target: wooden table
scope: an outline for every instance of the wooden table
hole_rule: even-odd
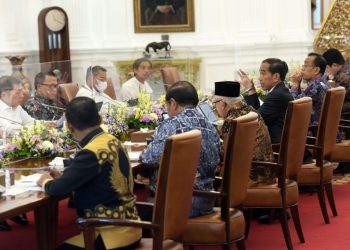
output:
[[[25,213],[34,210],[36,232],[37,244],[37,249],[42,250],[48,250],[55,249],[56,241],[57,230],[58,214],[58,200],[48,196],[43,192],[38,192],[30,191],[14,196],[0,196],[0,221],[6,220],[11,218],[19,214]]]

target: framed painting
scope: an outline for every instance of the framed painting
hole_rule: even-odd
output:
[[[153,32],[190,32],[195,30],[194,19],[194,0],[134,0],[134,19],[135,31],[136,33]]]

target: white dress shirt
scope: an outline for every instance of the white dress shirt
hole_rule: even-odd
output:
[[[108,104],[120,105],[121,103],[115,100],[114,100],[109,96],[103,92],[100,92],[96,91],[93,87],[92,89],[86,84],[79,89],[79,90],[76,96],[77,97],[81,96],[88,97],[94,100],[95,100],[96,103],[102,102],[103,104],[102,109],[101,107],[101,112],[106,113],[108,110]]]
[[[144,83],[139,82],[135,76],[124,83],[122,85],[120,92],[120,97],[122,101],[126,101],[136,99],[138,98],[138,93],[141,91],[152,95],[153,91],[149,84],[145,81]]]
[[[20,105],[14,108],[9,106],[4,102],[0,99],[0,128],[8,134],[13,134],[15,130],[19,130],[22,126],[31,125],[33,124],[35,119],[30,116]]]

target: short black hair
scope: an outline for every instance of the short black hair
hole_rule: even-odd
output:
[[[90,78],[88,77],[95,76],[97,75],[99,71],[107,72],[107,71],[104,67],[97,65],[95,66],[89,66],[86,73],[86,81]]]
[[[190,105],[194,107],[196,107],[199,101],[197,91],[193,85],[189,82],[185,81],[178,81],[169,87],[166,93],[166,98],[165,96],[166,101],[170,101],[172,97],[179,105],[183,106]]]
[[[327,65],[331,66],[334,63],[341,65],[343,65],[345,64],[345,60],[343,56],[340,51],[334,48],[331,48],[329,49],[323,53],[323,56],[327,62]]]
[[[320,54],[313,52],[312,52],[308,54],[308,56],[312,56],[315,57],[313,63],[313,64],[315,67],[319,67],[320,69],[320,73],[323,75],[326,69],[327,63],[326,59]]]
[[[152,69],[152,64],[150,60],[146,58],[139,58],[135,60],[132,67],[133,67],[133,70],[138,69],[141,63],[144,62],[148,62],[150,65]]]
[[[65,112],[66,119],[72,126],[80,130],[82,130],[100,125],[101,121],[100,116],[98,112],[98,108],[94,100],[90,98],[86,97],[75,97],[66,107],[66,114]]]
[[[55,73],[53,71],[49,70],[50,71],[40,72],[36,75],[34,79],[34,85],[36,90],[37,88],[37,86],[44,83],[46,76],[52,76],[56,78],[57,80],[57,77]]]
[[[287,63],[277,58],[268,58],[264,60],[261,62],[269,64],[269,72],[273,74],[278,73],[280,76],[281,81],[284,81],[286,76],[288,72],[288,67]]]
[[[3,76],[1,77],[0,78],[0,93],[1,93],[5,91],[9,91],[13,90],[14,85],[18,84],[22,84],[22,81],[20,79],[13,76]]]

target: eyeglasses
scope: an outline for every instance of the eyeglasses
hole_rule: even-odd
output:
[[[46,84],[43,83],[39,85],[43,85],[49,87],[51,89],[57,89],[59,85],[60,84]]]
[[[223,100],[221,99],[219,99],[212,102],[213,106],[214,105],[219,102]]]
[[[312,68],[316,66],[312,65],[304,65],[306,64],[302,65],[302,68],[307,68],[308,67]]]

